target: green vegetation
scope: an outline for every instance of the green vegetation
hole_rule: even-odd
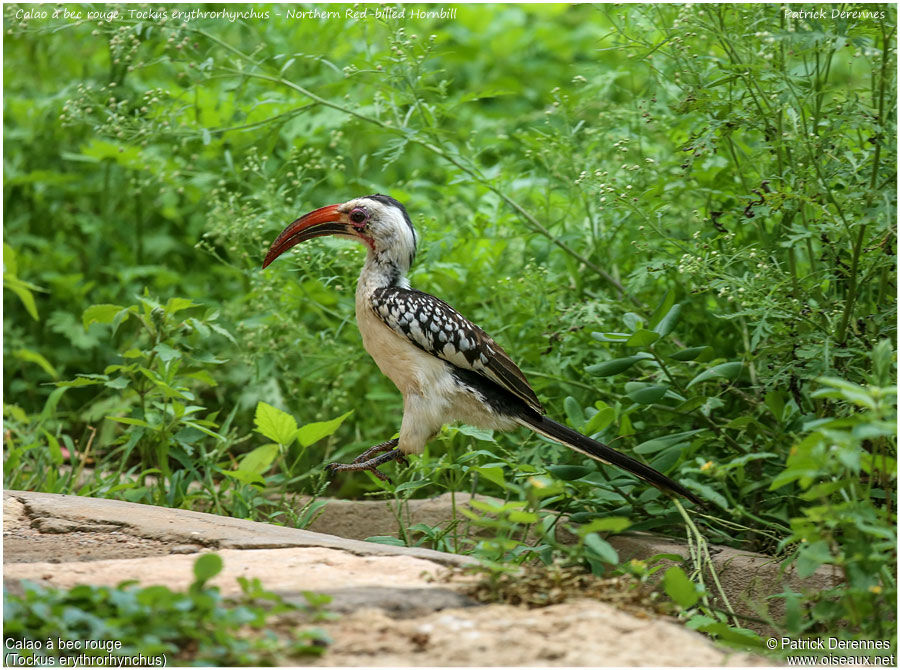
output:
[[[258,580],[238,578],[242,591],[241,598],[229,600],[223,598],[217,588],[205,584],[222,570],[222,560],[217,554],[203,554],[194,563],[194,582],[182,593],[160,585],[141,588],[125,583],[116,588],[79,586],[63,591],[25,582],[23,596],[4,593],[4,658],[13,666],[93,665],[83,657],[96,657],[92,663],[105,667],[111,663],[100,659],[128,657],[127,665],[161,667],[173,663],[179,665],[273,665],[277,662],[324,652],[328,643],[327,634],[317,629],[296,629],[296,623],[283,625],[279,636],[272,629],[279,617],[290,612],[301,612],[317,621],[327,615],[320,610],[330,599],[326,596],[308,594],[308,604],[302,607],[286,603],[279,595],[263,590]]]
[[[837,567],[845,582],[826,593],[776,593],[788,614],[772,624],[786,635],[842,634],[895,640],[896,572],[896,6],[834,6],[875,15],[794,18],[779,5],[459,6],[452,17],[377,19],[288,19],[288,7],[255,6],[270,18],[180,20],[132,16],[124,5],[115,20],[24,19],[25,6],[5,5],[4,360],[4,486],[107,497],[304,525],[321,501],[296,511],[295,495],[387,498],[401,519],[406,499],[466,490],[498,498],[445,528],[405,527],[399,537],[373,539],[473,553],[501,567],[530,560],[577,562],[599,573],[627,569],[603,537],[627,529],[691,537],[696,561],[666,580],[666,590],[702,630],[741,640],[740,621],[711,605],[716,586],[703,573],[705,541],[765,552],[806,576],[825,564]],[[407,469],[392,464],[392,484],[359,474],[328,481],[322,467],[391,437],[399,428],[400,396],[366,356],[353,323],[353,287],[364,251],[338,239],[316,239],[261,272],[263,251],[284,225],[309,209],[373,192],[389,193],[407,205],[423,241],[410,281],[447,300],[493,335],[519,363],[551,414],[676,478],[710,503],[707,513],[688,513],[654,489],[525,432],[500,435],[448,426]],[[580,541],[561,546],[552,531],[565,523]]]

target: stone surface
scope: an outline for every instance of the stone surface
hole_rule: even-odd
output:
[[[766,659],[721,650],[707,639],[666,618],[633,616],[598,600],[579,599],[539,609],[474,603],[463,592],[469,578],[434,579],[448,568],[468,563],[466,558],[429,550],[389,546],[207,514],[106,500],[12,491],[4,493],[4,585],[18,593],[25,578],[61,587],[84,584],[113,586],[128,579],[183,590],[193,579],[192,567],[199,551],[216,551],[224,560],[224,571],[211,581],[227,595],[239,593],[236,577],[259,578],[267,590],[278,592],[288,600],[304,603],[303,591],[329,594],[334,599],[328,609],[344,614],[335,620],[315,623],[334,640],[322,658],[301,660],[303,664],[330,666],[633,666],[766,665]],[[422,508],[431,512],[417,519],[436,519],[446,508],[439,499]],[[394,533],[369,521],[358,529],[369,535]]]
[[[395,620],[379,609],[360,610],[335,622],[321,626],[335,639],[328,653],[310,664],[328,666],[370,666],[393,667],[426,666],[607,666],[736,666],[769,665],[768,661],[747,654],[723,652],[696,634],[667,620],[637,618],[600,602],[577,600],[563,604],[532,610],[505,605],[494,605],[463,610],[446,610],[415,619]]]
[[[401,547],[371,543],[321,533],[186,510],[176,510],[121,501],[32,492],[6,491],[3,496],[5,500],[10,497],[22,504],[33,526],[61,521],[115,526],[133,536],[165,543],[168,548],[175,545],[196,544],[218,549],[253,549],[299,547],[328,547],[361,555],[413,556],[433,560],[444,565],[462,565],[472,561],[463,557],[425,549]]]
[[[328,547],[311,547],[272,549],[224,549],[215,551],[224,560],[224,570],[209,583],[219,587],[226,596],[241,593],[236,577],[259,578],[268,590],[285,593],[317,592],[354,587],[414,588],[424,589],[442,586],[429,581],[427,575],[435,575],[444,569],[441,564],[412,556],[398,555],[360,555]],[[123,581],[138,578],[143,585],[159,584],[174,589],[185,589],[193,580],[192,567],[198,554],[173,554],[160,561],[159,557],[56,562],[7,563],[4,567],[4,579],[39,579],[55,586],[68,588],[81,583],[114,586]]]
[[[799,578],[793,569],[782,571],[779,561],[768,556],[721,546],[710,546],[712,561],[729,602],[737,613],[757,619],[763,611],[778,620],[784,613],[784,600],[769,600],[768,596],[783,592],[787,586],[796,591],[818,592],[838,584],[842,578],[836,566],[823,566],[808,578]],[[330,500],[310,527],[311,531],[326,529],[343,537],[360,539],[374,535],[398,535],[397,515],[391,507],[394,501],[357,501]],[[608,541],[616,550],[622,560],[636,559],[645,560],[662,553],[676,554],[689,559],[689,548],[683,543],[644,533],[609,536]],[[407,501],[398,510],[406,525],[419,523],[446,528],[453,518],[451,494],[447,493],[432,499]],[[456,493],[457,518],[465,519],[458,529],[465,536],[476,536],[483,529],[469,524],[458,508],[470,508],[471,494]],[[557,539],[564,544],[578,539],[563,528],[564,524],[557,524]],[[765,634],[772,632],[768,626],[748,622],[747,626]],[[482,500],[497,503],[498,499],[476,496]]]

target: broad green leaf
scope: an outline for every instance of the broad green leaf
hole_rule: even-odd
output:
[[[59,376],[57,371],[45,357],[39,353],[28,349],[19,349],[14,352],[14,356],[19,359],[28,362],[34,363],[40,366],[48,375],[54,379],[58,379]]]
[[[546,468],[553,476],[564,481],[573,481],[581,478],[594,471],[594,470],[585,466],[575,465],[551,465]]]
[[[785,394],[778,390],[772,390],[765,394],[764,403],[772,413],[775,419],[780,422],[783,416],[785,404]]]
[[[691,361],[696,359],[707,350],[711,350],[711,347],[707,346],[700,346],[696,347],[692,347],[683,349],[669,355],[669,358],[679,361]]]
[[[639,329],[625,342],[626,346],[635,347],[644,347],[654,343],[661,337],[658,333],[644,329]]]
[[[48,442],[48,450],[50,454],[51,461],[54,465],[58,466],[62,464],[64,459],[62,453],[59,443],[55,436],[47,431],[42,429],[42,431]]]
[[[123,417],[107,416],[103,418],[105,418],[116,422],[148,428],[150,428],[150,424],[145,421],[141,419],[129,417]]]
[[[677,566],[672,566],[664,573],[663,584],[665,591],[670,598],[683,608],[687,609],[695,605],[698,601],[700,595],[696,586],[687,576],[683,570]]]
[[[673,305],[671,308],[655,327],[653,327],[653,331],[659,334],[660,337],[664,337],[671,333],[680,318],[681,308],[681,304],[679,303]]]
[[[567,417],[572,426],[579,429],[586,421],[582,407],[575,398],[571,396],[566,396],[564,403],[564,409]]]
[[[695,410],[704,405],[707,399],[706,396],[701,395],[690,398],[675,408],[678,412],[686,414]]]
[[[668,390],[668,386],[662,385],[652,385],[628,393],[627,396],[635,402],[642,404],[652,404],[662,399]]]
[[[280,446],[274,443],[270,443],[256,448],[246,454],[240,461],[239,470],[261,474],[267,471],[279,453]]]
[[[291,415],[264,402],[260,401],[257,406],[254,420],[257,432],[279,444],[286,445],[291,443],[297,435],[298,428],[295,419]]]
[[[606,406],[600,409],[592,416],[582,428],[582,432],[588,435],[592,435],[606,429],[615,420],[615,408]]]
[[[651,356],[647,354],[645,355],[638,355],[614,359],[585,367],[586,372],[600,376],[609,376],[621,373],[627,370],[637,362]]]
[[[698,494],[704,500],[712,502],[724,510],[729,510],[731,507],[724,496],[715,491],[712,487],[689,478],[680,478],[681,483],[687,488]]]
[[[111,323],[117,315],[125,308],[121,306],[112,304],[97,304],[89,307],[82,313],[83,328],[87,329],[91,323],[95,322],[105,324]]]
[[[487,429],[482,429],[464,424],[461,424],[455,427],[458,433],[483,441],[497,442],[496,441],[493,434],[493,430]]]
[[[822,565],[833,561],[827,542],[823,540],[819,540],[811,543],[803,544],[798,551],[796,565],[798,577],[805,578],[810,576]]]
[[[623,322],[627,329],[633,333],[641,328],[643,323],[643,317],[633,312],[629,312],[623,315]]]
[[[593,532],[584,535],[584,546],[594,553],[603,561],[613,565],[617,564],[619,560],[618,555],[614,548],[605,540],[600,537],[597,533]]]
[[[121,390],[128,387],[130,383],[130,379],[125,376],[119,376],[103,384],[107,387],[117,390]]]
[[[171,297],[165,305],[165,311],[170,314],[174,314],[185,309],[197,306],[197,304],[188,299],[177,297]]]
[[[536,523],[541,519],[536,513],[519,510],[513,510],[508,513],[507,517],[510,522],[517,523],[531,524]]]
[[[761,651],[768,648],[761,637],[753,631],[741,628],[736,628],[723,622],[714,622],[701,625],[695,627],[696,630],[716,636],[717,640],[721,643],[735,648]]]
[[[656,331],[656,327],[660,322],[671,310],[675,300],[675,292],[671,290],[667,290],[662,300],[651,315],[648,323],[648,327]]]
[[[327,436],[331,435],[338,429],[345,419],[353,413],[353,409],[332,420],[307,424],[299,428],[296,433],[297,439],[303,447],[308,447]]]
[[[700,382],[715,378],[724,378],[732,381],[739,375],[743,367],[743,362],[728,362],[717,365],[702,372],[697,375],[688,383],[686,389]]]
[[[431,485],[433,483],[428,480],[410,480],[401,483],[395,487],[394,492],[398,493],[406,491],[414,491]]]
[[[580,536],[585,536],[590,533],[599,532],[606,532],[619,533],[631,526],[631,520],[625,517],[612,516],[595,519],[577,529]]]
[[[17,295],[31,317],[35,320],[39,320],[39,316],[32,291],[41,290],[36,286],[21,280],[6,271],[3,275],[3,281],[4,289],[10,289]]]
[[[164,364],[174,359],[181,358],[182,354],[179,351],[164,343],[159,343],[154,349],[158,357]]]
[[[207,581],[221,572],[223,568],[223,563],[222,559],[218,554],[212,553],[206,553],[197,558],[193,567],[194,576],[198,582],[203,583]]]
[[[480,477],[482,477],[495,484],[496,484],[502,488],[506,488],[505,478],[503,468],[499,467],[476,467],[471,469],[478,473]]]
[[[594,339],[604,342],[617,342],[621,343],[627,341],[631,335],[630,333],[604,332],[592,332],[591,335]]]
[[[234,471],[230,470],[220,470],[221,474],[247,485],[252,485],[257,486],[265,484],[265,480],[260,474],[253,472],[242,470],[238,470]]]

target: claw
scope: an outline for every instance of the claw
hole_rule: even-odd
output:
[[[367,450],[349,464],[333,463],[326,465],[326,469],[332,477],[336,472],[349,471],[368,471],[381,480],[392,483],[388,476],[377,469],[381,465],[392,460],[396,460],[408,467],[409,462],[405,455],[396,446],[399,440],[395,439],[375,446]],[[377,456],[371,456],[381,453]]]

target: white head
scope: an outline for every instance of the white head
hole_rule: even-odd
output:
[[[301,217],[285,228],[272,244],[264,261],[263,268],[267,266],[285,251],[299,243],[319,236],[332,235],[362,241],[368,248],[367,264],[375,265],[384,275],[387,283],[392,284],[400,282],[412,264],[416,253],[417,236],[409,216],[402,204],[388,195],[374,194],[341,203],[320,208]]]

